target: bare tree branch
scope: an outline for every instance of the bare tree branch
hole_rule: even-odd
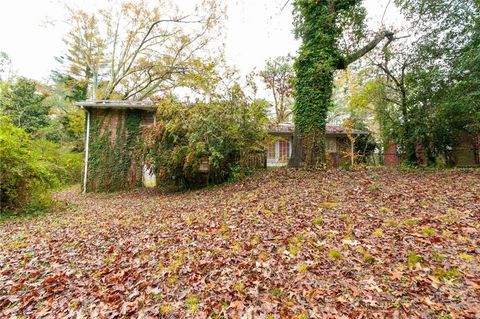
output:
[[[394,41],[394,33],[389,31],[384,31],[379,33],[366,45],[355,52],[349,55],[340,61],[337,66],[338,69],[345,69],[352,63],[358,60],[367,54],[371,51],[382,41],[386,38],[390,41]]]
[[[200,23],[202,20],[191,21],[185,20],[188,16],[183,17],[174,19],[164,19],[156,21],[150,25],[150,26],[140,43],[133,53],[129,58],[129,62],[127,66],[123,71],[124,75],[119,77],[115,80],[113,82],[110,87],[108,91],[107,96],[109,96],[113,93],[120,82],[128,75],[130,70],[138,55],[142,50],[144,45],[149,41],[149,37],[153,30],[158,24],[167,22],[174,23]]]
[[[283,6],[282,5],[281,12],[283,12],[283,11],[290,1],[291,0],[287,0]]]

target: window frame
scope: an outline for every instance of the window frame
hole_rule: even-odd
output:
[[[283,162],[288,161],[290,157],[291,147],[290,141],[289,141],[285,139],[280,139],[279,142],[279,153],[278,155],[279,161]]]
[[[276,160],[277,155],[276,148],[276,141],[272,141],[274,142],[268,144],[267,149],[267,160]]]

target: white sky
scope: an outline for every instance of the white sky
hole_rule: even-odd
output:
[[[0,21],[0,51],[7,52],[13,63],[13,68],[17,74],[39,80],[47,80],[51,70],[59,66],[53,57],[63,54],[65,48],[62,38],[67,31],[66,27],[63,23],[50,24],[45,22],[50,20],[57,21],[63,20],[66,16],[62,4],[57,0],[1,0]],[[225,0],[228,4],[228,18],[225,31],[225,53],[228,64],[238,67],[243,74],[249,73],[254,68],[261,69],[266,59],[297,52],[298,44],[293,37],[291,7],[287,6],[282,13],[281,8],[286,0]],[[389,0],[365,0],[369,15],[369,24],[372,29],[378,29],[386,5]],[[91,8],[99,5],[106,0],[68,0],[79,8]],[[387,25],[394,25],[399,16],[397,10],[391,4],[384,19]],[[173,0],[180,4],[190,0]]]

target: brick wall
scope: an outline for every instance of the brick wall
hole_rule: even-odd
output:
[[[387,166],[396,166],[400,164],[400,160],[398,156],[397,155],[397,148],[395,144],[396,143],[391,142],[390,143],[386,149],[385,148],[384,157],[384,165]]]

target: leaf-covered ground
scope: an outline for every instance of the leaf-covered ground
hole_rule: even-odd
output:
[[[131,317],[136,318],[293,318],[474,318],[480,311],[480,170],[405,173],[385,170],[358,172],[311,172],[280,170],[267,172],[241,182],[213,189],[179,194],[164,194],[146,191],[105,195],[80,195],[76,189],[56,195],[69,204],[64,211],[30,219],[7,221],[0,224],[0,317],[111,318]]]

